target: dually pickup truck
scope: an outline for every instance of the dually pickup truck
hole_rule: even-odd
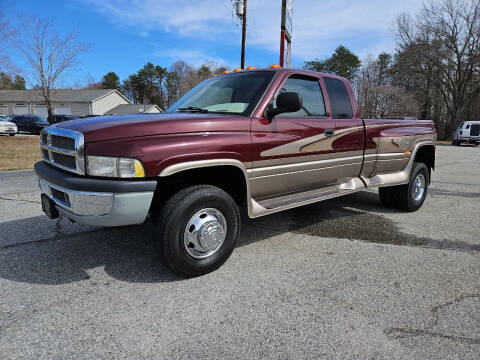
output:
[[[42,194],[42,208],[51,219],[63,216],[75,222],[99,226],[119,226],[143,223],[148,217],[153,223],[153,238],[162,259],[171,269],[185,276],[196,276],[215,270],[225,262],[233,250],[240,233],[240,208],[253,218],[378,186],[380,201],[386,206],[412,212],[420,208],[425,200],[435,162],[436,131],[432,121],[373,119],[361,119],[351,86],[347,80],[336,76],[301,70],[269,68],[234,72],[207,79],[195,87],[174,104],[165,114],[97,117],[69,121],[45,128],[40,137],[43,161],[37,162],[35,168]]]

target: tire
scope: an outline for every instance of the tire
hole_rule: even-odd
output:
[[[15,136],[15,134],[9,134],[9,136]]]
[[[456,141],[456,146],[461,146],[461,141],[459,140]]]
[[[382,205],[388,208],[396,208],[397,206],[396,201],[394,197],[394,193],[396,189],[396,187],[382,187],[384,188],[379,188],[379,198]]]
[[[457,145],[457,141],[456,140],[452,140],[452,144],[453,146]]]
[[[411,212],[417,211],[423,204],[427,195],[429,183],[430,181],[428,167],[423,163],[415,162],[411,174],[409,183],[405,185],[399,186],[394,196],[399,209],[404,211]]]
[[[153,240],[156,248],[164,263],[175,272],[181,275],[189,277],[202,275],[216,270],[229,258],[239,237],[241,224],[240,212],[235,202],[228,193],[216,187],[208,185],[200,185],[186,188],[173,195],[165,204],[158,217],[154,219]],[[209,231],[213,236],[199,236]]]

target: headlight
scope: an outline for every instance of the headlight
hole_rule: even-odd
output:
[[[92,176],[115,177],[128,178],[145,177],[145,174],[142,163],[138,160],[133,158],[118,158],[114,157],[92,156],[87,156],[87,173]]]

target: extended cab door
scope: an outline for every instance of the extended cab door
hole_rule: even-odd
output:
[[[271,106],[276,107],[275,98],[280,92],[298,92],[303,98],[303,108],[298,112],[280,114],[273,118],[271,122],[264,117],[252,120],[252,153],[253,163],[251,179],[251,191],[254,198],[259,199],[278,196],[284,194],[323,187],[335,182],[335,177],[329,167],[335,166],[336,158],[333,148],[328,144],[311,146],[324,140],[334,132],[335,126],[334,120],[327,115],[322,86],[318,77],[295,74],[283,79],[278,86],[271,101]]]
[[[364,122],[359,116],[356,101],[350,85],[345,79],[324,75],[322,79],[325,85],[332,118],[334,119],[335,125],[335,130],[333,135],[330,140],[332,141],[331,146],[338,160],[337,164],[340,168],[337,173],[337,183],[341,183],[347,181],[351,178],[360,175],[364,158],[365,136]]]

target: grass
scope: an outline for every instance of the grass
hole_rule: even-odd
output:
[[[20,137],[0,136],[0,171],[11,170],[19,170],[32,169],[35,162],[41,160],[39,141],[39,137]]]

